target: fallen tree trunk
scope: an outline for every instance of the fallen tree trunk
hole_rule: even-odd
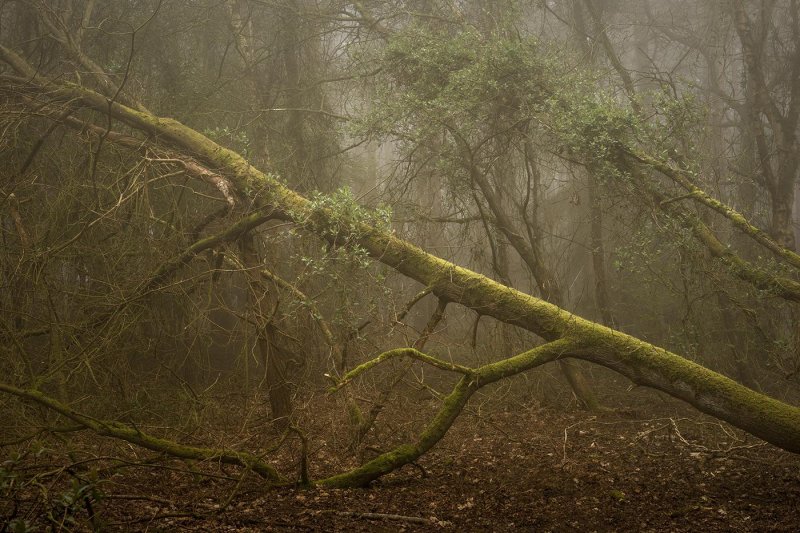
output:
[[[613,369],[640,384],[656,388],[685,401],[699,409],[789,451],[800,453],[800,409],[760,394],[686,359],[628,335],[584,319],[537,298],[498,283],[486,277],[432,255],[384,230],[369,226],[314,204],[286,187],[277,177],[254,168],[240,155],[219,145],[182,123],[129,108],[92,91],[73,85],[5,77],[5,84],[15,84],[14,90],[89,108],[108,115],[131,127],[196,158],[227,178],[239,198],[248,198],[254,208],[270,210],[273,217],[291,220],[334,245],[356,245],[364,249],[374,258],[426,286],[441,299],[461,304],[477,312],[526,329],[551,342],[565,337],[578,346],[567,354]]]

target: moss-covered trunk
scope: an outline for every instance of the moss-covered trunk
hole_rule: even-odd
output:
[[[109,104],[108,98],[76,86],[50,84],[46,87],[20,79],[17,91],[31,91],[85,106],[110,115],[131,127],[147,133],[156,139],[193,155],[229,178],[239,196],[248,198],[256,208],[270,208],[276,217],[292,220],[324,239],[341,243],[346,239],[364,248],[375,259],[430,288],[438,297],[467,306],[477,312],[526,329],[549,341],[567,337],[580,343],[581,349],[570,354],[613,369],[641,384],[654,387],[686,401],[699,409],[792,452],[800,453],[800,409],[759,394],[725,377],[667,351],[625,334],[581,318],[544,301],[495,282],[481,275],[429,254],[386,231],[361,224],[351,224],[342,236],[343,220],[324,208],[315,209],[311,202],[284,186],[278,178],[255,169],[243,158],[175,120],[158,117],[117,104]]]

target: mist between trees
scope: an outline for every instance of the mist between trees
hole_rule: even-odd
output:
[[[9,521],[21,527],[46,520],[31,510],[29,491],[43,479],[19,469],[56,442],[68,450],[60,476],[77,484],[70,520],[82,512],[96,526],[89,490],[97,487],[72,471],[93,443],[121,443],[103,472],[120,467],[126,449],[164,463],[227,464],[260,475],[265,486],[360,487],[419,459],[436,446],[475,396],[499,409],[531,402],[594,414],[618,410],[626,386],[649,386],[788,452],[800,453],[800,345],[796,194],[800,160],[800,7],[796,1],[588,1],[406,2],[28,0],[0,3],[0,215],[2,222],[0,317],[0,408],[6,464],[0,472]],[[431,401],[402,432],[389,432],[395,407]],[[311,449],[334,438],[319,427],[336,428],[338,461],[316,466]]]

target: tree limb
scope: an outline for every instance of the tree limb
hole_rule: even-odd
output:
[[[252,470],[273,483],[280,483],[282,479],[275,469],[257,457],[249,453],[222,449],[206,448],[183,445],[169,440],[149,435],[122,423],[97,419],[81,413],[39,391],[22,389],[0,382],[0,391],[40,405],[56,412],[78,424],[100,435],[120,439],[145,448],[179,458],[206,461],[214,461],[241,466]]]

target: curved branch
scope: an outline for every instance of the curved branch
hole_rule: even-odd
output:
[[[242,235],[273,218],[272,212],[260,210],[250,214],[218,233],[196,241],[176,256],[164,263],[136,290],[136,294],[143,294],[159,286],[163,280],[200,253],[222,243],[235,241]]]
[[[416,341],[413,343],[413,348],[417,350],[422,350],[430,337],[434,332],[435,329],[444,317],[446,308],[448,304],[448,300],[440,299],[438,300],[437,307],[430,317],[426,325]]]
[[[425,287],[407,302],[403,309],[397,314],[396,319],[398,321],[402,321],[408,313],[420,300],[432,292],[432,287]]]
[[[249,453],[222,449],[197,447],[184,445],[165,439],[149,435],[120,422],[100,420],[78,412],[66,405],[36,390],[25,390],[6,384],[0,383],[0,391],[40,405],[54,411],[96,434],[126,441],[139,446],[177,458],[205,461],[218,461],[223,463],[241,466],[252,470],[273,483],[278,483],[283,480],[274,468],[257,457]]]
[[[311,298],[294,285],[270,270],[266,268],[262,268],[258,271],[262,277],[274,283],[279,287],[291,293],[297,300],[310,309],[312,318],[314,319],[323,334],[326,343],[331,349],[338,350],[338,344],[332,329],[328,321],[324,319],[320,311]]]
[[[376,357],[356,367],[345,374],[336,386],[332,387],[331,391],[335,391],[340,389],[352,381],[354,378],[372,368],[388,360],[401,357],[406,357],[418,360],[440,369],[462,374],[469,376],[475,373],[474,369],[442,360],[426,354],[415,348],[407,347],[390,350],[382,353]]]
[[[348,472],[340,474],[318,481],[317,484],[325,487],[336,488],[363,486],[388,473],[414,461],[429,450],[442,439],[474,393],[485,385],[565,356],[576,345],[572,340],[562,339],[537,347],[517,356],[479,368],[464,374],[444,401],[439,411],[414,444],[402,444],[390,452],[381,455],[369,462]]]

